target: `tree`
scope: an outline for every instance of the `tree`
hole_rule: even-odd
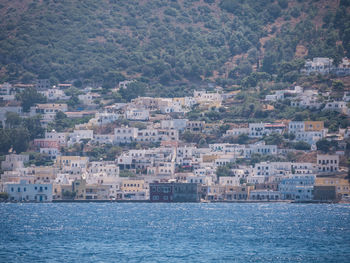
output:
[[[273,134],[272,134],[264,138],[265,143],[268,145],[278,145],[282,144],[284,140],[283,141],[283,136],[281,134],[275,133]]]
[[[297,150],[310,150],[311,148],[310,144],[307,143],[302,141],[299,141],[294,144],[294,148]]]
[[[332,82],[332,87],[335,91],[342,92],[344,89],[344,84],[343,82],[339,80],[336,80]]]
[[[121,170],[119,176],[122,177],[135,177],[136,175],[132,172],[129,170]]]
[[[332,151],[332,147],[334,146],[334,142],[333,144],[332,142],[327,140],[328,139],[323,139],[321,140],[320,140],[316,142],[317,150],[318,150],[324,153],[328,153]]]
[[[119,92],[123,99],[124,99],[127,101],[131,101],[131,100],[140,96],[144,96],[144,95],[146,91],[146,84],[142,82],[137,81],[129,84],[128,85],[126,89],[123,89],[119,90]]]
[[[227,166],[218,166],[216,172],[217,177],[220,178],[218,177],[232,176],[234,175],[230,168],[226,165]]]
[[[284,9],[288,7],[288,0],[278,0],[278,3],[281,8]]]
[[[32,140],[36,138],[42,138],[44,135],[45,129],[41,126],[41,122],[40,121],[41,117],[38,115],[33,117],[27,118],[23,118],[21,124],[28,130],[30,137],[31,141]]]
[[[29,155],[29,163],[30,165],[34,164],[36,166],[48,166],[53,164],[53,162],[49,155],[48,154],[44,154],[36,152],[30,152]]]
[[[26,151],[28,147],[30,139],[30,135],[29,131],[25,128],[17,128],[12,130],[10,135],[11,139],[11,143],[14,150],[18,153],[20,153]]]
[[[7,154],[9,149],[11,148],[11,141],[10,132],[9,134],[8,130],[2,129],[0,129],[0,152],[3,154]]]
[[[123,149],[121,147],[117,146],[113,146],[109,149],[108,150],[106,154],[107,156],[107,160],[112,160],[114,161],[116,157],[117,156],[121,154]]]
[[[160,77],[160,83],[166,85],[164,84],[168,84],[172,77],[169,71],[164,71]]]
[[[45,103],[46,101],[46,97],[39,93],[38,93],[36,89],[31,87],[31,88],[26,89],[23,91],[17,94],[16,95],[16,99],[20,101],[24,112],[28,112],[31,106],[35,105],[37,103]]]
[[[20,115],[14,112],[6,112],[6,127],[11,128],[15,127],[20,125],[22,121],[22,118],[19,116]]]
[[[238,136],[237,143],[240,144],[244,144],[249,140],[249,136],[246,134],[241,134]]]

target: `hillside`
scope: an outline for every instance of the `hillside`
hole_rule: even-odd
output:
[[[208,0],[161,0],[149,1],[87,0],[83,1],[71,0],[67,1],[45,0],[7,0],[0,3],[0,80],[30,82],[37,78],[49,78],[54,82],[61,82],[79,79],[88,82],[101,83],[107,88],[111,88],[120,80],[126,78],[140,78],[144,81],[166,85],[182,82],[193,82],[207,78],[211,80],[230,79],[232,83],[241,84],[241,80],[255,71],[261,71],[270,74],[278,74],[283,81],[295,81],[302,61],[297,59],[318,56],[332,57],[336,61],[350,53],[350,1],[310,0],[305,1],[271,0],[224,0],[220,1]]]

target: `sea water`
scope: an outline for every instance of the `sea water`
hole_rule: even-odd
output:
[[[350,262],[350,205],[342,204],[297,204],[275,203],[251,203],[247,204],[229,203],[66,203],[27,204],[0,203],[0,262],[319,262]]]

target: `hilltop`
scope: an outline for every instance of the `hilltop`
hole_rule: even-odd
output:
[[[282,81],[291,82],[296,81],[303,59],[318,56],[332,57],[336,62],[350,53],[350,0],[328,1],[248,0],[244,1],[236,0],[185,0],[128,1],[108,0],[65,1],[45,0],[11,0],[0,4],[0,81],[15,81],[30,82],[38,78],[49,78],[54,82],[81,80],[85,83],[98,83],[107,88],[112,88],[121,80],[128,78],[136,78],[154,85],[164,85],[171,86],[177,83],[196,83],[203,80],[240,84],[255,71],[267,73],[260,78],[269,79],[271,75],[277,74]],[[165,92],[178,92],[175,87]]]

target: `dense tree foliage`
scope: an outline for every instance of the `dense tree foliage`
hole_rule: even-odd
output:
[[[201,79],[213,77],[215,73],[224,79],[228,77],[234,82],[244,81],[244,86],[255,86],[259,78],[269,78],[271,74],[276,74],[284,81],[295,81],[302,60],[295,60],[297,45],[302,45],[308,51],[306,58],[317,56],[330,56],[338,63],[340,58],[350,53],[350,16],[348,11],[348,0],[337,3],[328,3],[336,6],[325,13],[318,1],[225,0],[187,1],[178,0],[130,1],[113,0],[57,1],[14,0],[0,6],[1,15],[0,22],[0,80],[5,81],[20,80],[24,82],[31,82],[37,78],[49,78],[52,82],[74,80],[77,87],[81,87],[83,79],[86,83],[100,83],[105,90],[113,88],[119,81],[132,77],[142,78],[144,82],[150,81],[155,92],[165,92],[156,83],[167,85],[185,80],[196,81]],[[242,57],[232,66],[226,63],[237,55]],[[183,89],[175,91],[168,89],[168,94],[179,94]],[[253,75],[255,69],[269,75]]]
[[[28,118],[21,118],[17,113],[7,112],[6,116],[7,118],[6,123],[6,127],[0,130],[0,152],[4,154],[8,152],[11,148],[18,153],[26,151],[29,145],[30,140],[43,137],[44,133],[44,129],[41,127],[40,118],[39,116]]]
[[[49,131],[54,130],[58,132],[62,132],[66,130],[68,128],[72,128],[77,124],[81,124],[86,123],[94,116],[88,116],[80,118],[68,118],[67,115],[60,111],[58,113],[57,111],[55,118],[53,122],[49,123],[47,128]]]
[[[17,94],[16,95],[16,99],[20,101],[24,112],[28,112],[29,111],[31,106],[35,105],[37,103],[45,103],[46,101],[46,97],[41,94],[33,87],[32,88],[28,88]]]

